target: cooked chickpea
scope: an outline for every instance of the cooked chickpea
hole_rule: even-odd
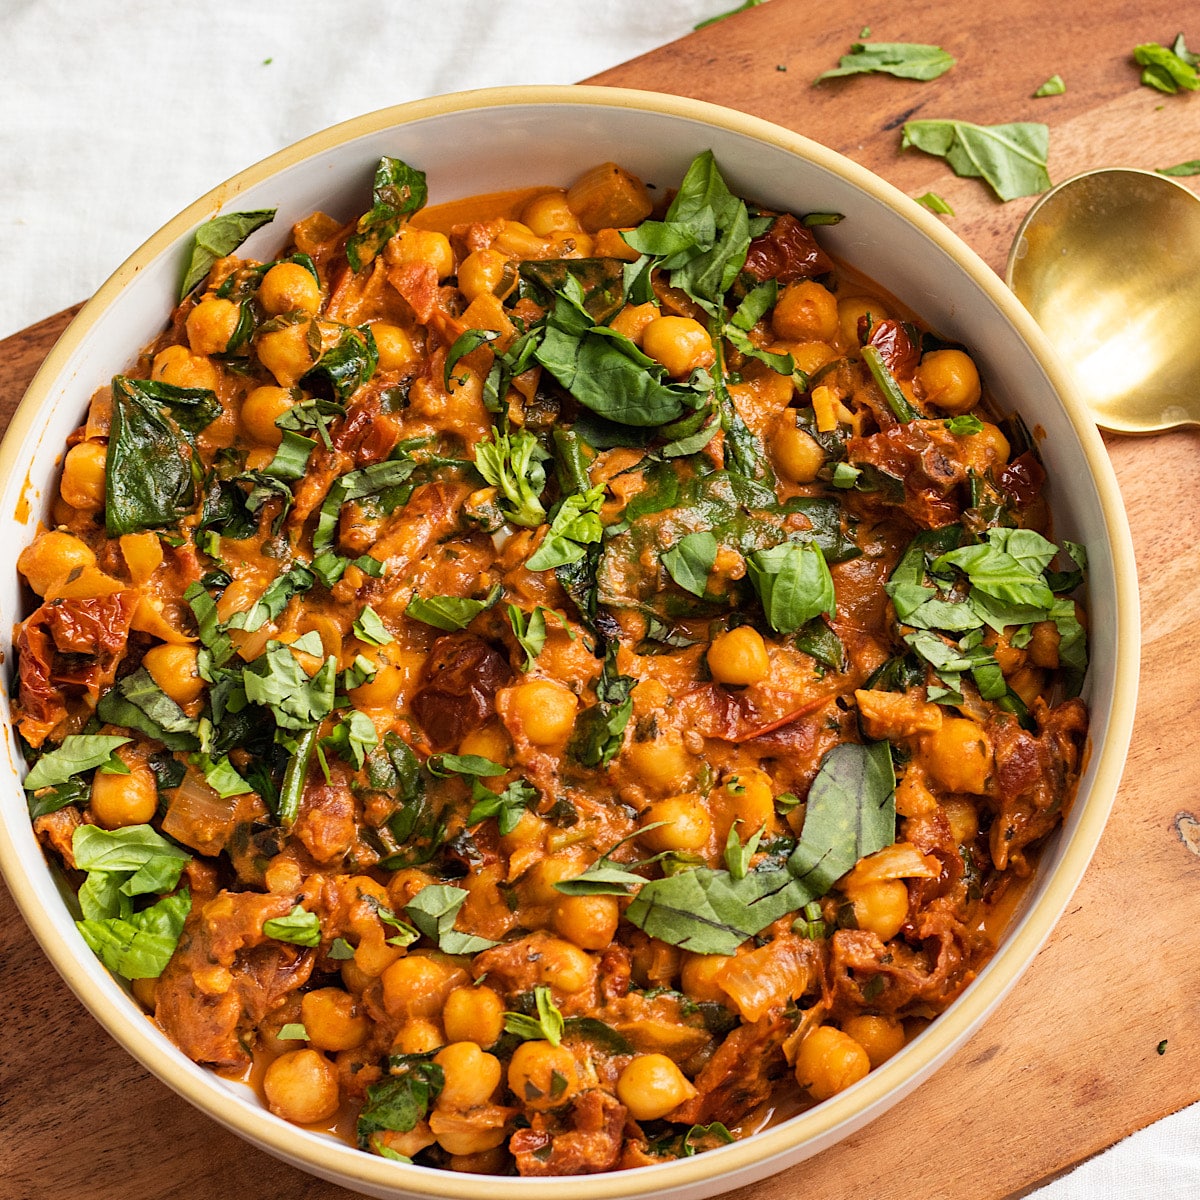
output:
[[[687,751],[680,742],[670,741],[666,737],[644,742],[635,742],[630,745],[625,757],[631,771],[643,785],[661,792],[678,792],[690,783],[699,764],[696,756]]]
[[[389,263],[420,263],[433,267],[440,281],[454,274],[455,266],[453,251],[447,236],[443,233],[406,226],[393,237],[386,248],[386,258]]]
[[[496,1057],[483,1051],[474,1041],[460,1041],[444,1046],[432,1060],[444,1070],[445,1084],[435,1103],[440,1110],[464,1110],[488,1103],[500,1082],[502,1073],[501,1064]]]
[[[836,298],[829,290],[813,280],[800,280],[787,285],[779,296],[771,317],[772,328],[778,337],[798,341],[830,341],[836,336],[838,329],[838,306]]]
[[[554,888],[555,883],[579,874],[580,868],[565,858],[557,857],[546,857],[534,863],[521,881],[522,897],[527,904],[536,905],[555,905],[563,894]]]
[[[206,686],[199,673],[197,649],[190,645],[160,644],[147,651],[143,659],[143,665],[156,683],[171,699],[181,706],[185,706],[200,698]]]
[[[706,955],[689,953],[684,956],[681,971],[681,990],[694,1001],[724,1004],[728,1003],[729,995],[719,986],[718,977],[728,963],[732,960],[730,956],[718,955]]]
[[[870,1071],[870,1063],[867,1053],[858,1042],[841,1030],[829,1025],[822,1025],[812,1030],[801,1044],[797,1052],[794,1070],[797,1082],[819,1101],[827,1099],[862,1079]]]
[[[306,1048],[285,1053],[269,1065],[263,1078],[263,1088],[270,1111],[288,1121],[298,1124],[313,1124],[327,1119],[335,1113],[340,1102],[335,1066],[316,1050]]]
[[[915,380],[919,397],[947,413],[958,414],[967,412],[978,404],[981,396],[981,386],[978,371],[972,359],[964,351],[953,349],[933,350],[924,355],[916,371]]]
[[[622,1071],[617,1080],[616,1088],[618,1097],[634,1120],[643,1121],[660,1119],[684,1102],[697,1094],[697,1090],[668,1056],[657,1053],[636,1056]]]
[[[593,981],[595,965],[589,954],[570,942],[557,937],[543,943],[538,964],[538,974],[540,982],[561,993],[575,994],[587,987]]]
[[[292,388],[301,376],[305,374],[313,364],[313,356],[308,342],[309,326],[308,321],[299,321],[275,330],[270,330],[259,334],[255,339],[255,349],[260,362],[275,378],[281,388]]]
[[[565,190],[557,190],[544,193],[535,197],[525,204],[521,212],[521,219],[536,235],[543,237],[548,237],[556,233],[580,232],[582,228],[577,217],[568,204]]]
[[[418,361],[421,357],[408,333],[398,325],[385,322],[377,322],[371,326],[378,354],[378,365],[380,370],[389,371],[399,370],[408,364]]]
[[[505,764],[512,752],[511,744],[505,729],[500,724],[489,724],[466,734],[459,745],[459,753],[463,755],[477,755],[496,763]]]
[[[890,312],[879,299],[871,297],[860,296],[846,298],[838,301],[838,330],[843,344],[848,350],[860,347],[859,324],[861,318],[866,317],[873,323],[890,318]]]
[[[640,841],[656,852],[672,850],[698,850],[706,845],[711,834],[711,819],[707,810],[698,797],[685,794],[653,802],[641,815],[642,832]]]
[[[649,301],[639,305],[626,305],[611,319],[610,328],[628,338],[640,347],[643,343],[643,336],[647,326],[662,315],[657,305]]]
[[[928,769],[935,781],[948,791],[984,794],[992,770],[993,756],[990,738],[980,725],[968,718],[944,718],[939,729],[922,737],[922,744],[925,750]]]
[[[742,824],[741,832],[743,839],[753,832],[772,822],[775,816],[774,793],[770,778],[765,772],[757,768],[740,769],[723,781],[723,786],[730,796],[735,813]]]
[[[536,259],[544,256],[550,244],[547,239],[540,237],[522,222],[507,219],[501,221],[499,230],[494,241],[495,248],[506,254],[518,259]]]
[[[849,895],[858,927],[876,934],[883,941],[887,941],[898,933],[907,918],[908,908],[908,892],[903,880],[891,879],[872,882],[856,888]]]
[[[1029,658],[1034,666],[1045,669],[1055,669],[1059,667],[1061,636],[1055,622],[1047,620],[1035,623],[1032,627],[1029,649]]]
[[[876,1068],[901,1049],[905,1043],[905,1034],[902,1022],[894,1018],[865,1014],[852,1017],[843,1022],[843,1032],[855,1040],[865,1051],[872,1069]]]
[[[86,441],[75,445],[66,453],[60,485],[60,494],[63,500],[72,507],[84,512],[95,513],[104,508],[106,499],[106,475],[107,449],[105,443]]]
[[[269,269],[263,277],[257,295],[259,301],[269,315],[279,315],[299,311],[312,315],[319,310],[321,301],[320,285],[309,270],[299,263],[280,262]]]
[[[418,1018],[406,1022],[399,1031],[393,1045],[393,1052],[404,1054],[427,1054],[445,1045],[446,1039],[437,1023],[426,1018]]]
[[[219,380],[219,373],[215,364],[206,356],[194,354],[186,346],[174,345],[161,350],[155,357],[152,366],[152,379],[180,387],[216,390]]]
[[[371,1030],[371,1023],[368,1017],[360,1008],[356,999],[340,988],[326,987],[306,993],[301,1000],[301,1020],[307,1033],[310,1044],[317,1049],[335,1052],[357,1048],[365,1042]]]
[[[999,427],[992,423],[984,421],[982,429],[978,433],[962,435],[965,453],[962,460],[968,469],[980,475],[1006,465],[1011,453],[1010,443]]]
[[[572,731],[578,706],[578,699],[568,688],[552,680],[538,678],[519,684],[510,691],[510,712],[516,717],[525,736],[533,745],[546,746],[562,743]]]
[[[706,656],[709,668],[714,680],[720,683],[734,685],[749,685],[763,680],[769,672],[770,666],[766,646],[761,634],[751,626],[743,625],[720,634],[712,641]]]
[[[978,813],[974,804],[963,796],[953,796],[948,798],[940,805],[948,821],[956,845],[968,844],[974,841],[979,831]]]
[[[392,1016],[430,1017],[440,1012],[448,992],[465,981],[465,974],[461,969],[425,955],[409,955],[399,958],[382,972],[383,1006]]]
[[[619,922],[619,907],[616,897],[610,895],[574,896],[560,895],[554,907],[552,922],[554,930],[583,950],[603,950],[611,944]]]
[[[496,991],[483,985],[457,987],[447,996],[442,1016],[446,1036],[451,1042],[472,1043],[484,1048],[494,1045],[503,1033],[503,1021],[504,1003]]]
[[[496,1125],[478,1124],[471,1122],[457,1112],[436,1109],[430,1116],[429,1125],[442,1149],[452,1156],[452,1161],[485,1156],[500,1147],[509,1134],[503,1124]]]
[[[64,531],[52,530],[42,533],[28,546],[21,551],[17,561],[18,569],[36,594],[43,597],[56,585],[73,573],[96,564],[95,554],[81,539]]]
[[[404,685],[404,672],[397,666],[381,661],[377,661],[375,674],[372,678],[347,693],[356,706],[360,708],[381,708],[390,706],[395,702]]]
[[[237,328],[241,311],[239,305],[227,299],[212,297],[201,300],[192,310],[186,320],[186,332],[192,353],[209,355],[224,353]]]
[[[715,353],[709,333],[699,322],[691,318],[676,316],[659,316],[648,322],[642,332],[642,348],[645,354],[662,365],[672,379],[681,379],[690,375],[694,370],[711,366],[715,361]]]
[[[516,266],[508,256],[491,247],[471,252],[459,266],[457,277],[458,288],[469,302],[483,295],[493,295],[502,300],[508,296],[518,284],[518,274]]]
[[[826,452],[810,434],[797,425],[795,410],[785,409],[775,423],[770,444],[770,449],[780,474],[786,479],[797,484],[806,484],[814,481],[826,460]]]
[[[565,1045],[555,1047],[546,1041],[527,1041],[520,1044],[513,1053],[507,1071],[507,1085],[519,1103],[537,1111],[543,1111],[558,1107],[568,1102],[580,1086],[578,1068],[574,1057]]]
[[[97,824],[111,830],[133,825],[147,824],[155,814],[158,804],[157,782],[153,773],[144,762],[134,762],[128,775],[97,772],[93,779],[89,809]]]

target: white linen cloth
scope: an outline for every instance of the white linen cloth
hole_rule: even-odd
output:
[[[0,41],[7,61],[0,85],[0,253],[6,283],[0,290],[0,338],[89,296],[142,241],[185,205],[234,173],[302,137],[347,118],[400,102],[467,88],[525,83],[572,83],[687,34],[696,22],[734,7],[733,0],[437,0],[207,0],[188,4],[146,0],[0,0]],[[1200,1104],[1150,1127],[1034,1194],[1038,1200],[1193,1200],[1200,1192],[1200,1110]]]

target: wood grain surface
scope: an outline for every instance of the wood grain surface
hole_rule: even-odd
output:
[[[781,1177],[732,1194],[730,1200],[873,1198],[877,1200],[994,1200],[1018,1195],[1156,1119],[1199,1098],[1200,941],[1193,902],[1200,879],[1200,696],[1189,665],[1200,659],[1200,630],[1191,603],[1200,564],[1196,514],[1200,511],[1200,433],[1188,430],[1149,440],[1107,439],[1132,524],[1142,590],[1143,638],[1141,697],[1126,778],[1094,863],[1051,940],[993,1018],[930,1082],[868,1128]],[[1141,86],[1129,52],[1139,42],[1173,40],[1182,9],[1159,0],[1133,5],[1111,0],[1073,7],[1036,0],[994,0],[989,4],[864,2],[853,7],[774,0],[599,76],[594,82],[659,90],[718,102],[776,121],[850,156],[915,196],[933,189],[956,209],[949,225],[999,271],[1029,200],[1000,205],[978,181],[956,179],[939,159],[898,148],[905,119],[942,117],[989,123],[1039,119],[1052,127],[1050,169],[1055,181],[1094,165],[1161,167],[1200,157],[1200,96],[1164,96]],[[0,886],[0,1123],[0,1200],[224,1199],[333,1200],[353,1194],[275,1162],[203,1118],[150,1076],[104,1035],[50,967]],[[865,25],[876,40],[936,42],[958,57],[957,68],[933,84],[860,76],[813,88],[810,81],[847,51]],[[73,309],[0,343],[0,420],[4,422]],[[1068,84],[1064,95],[1034,101],[1032,91],[1055,72]],[[496,1195],[518,1195],[515,1179]]]

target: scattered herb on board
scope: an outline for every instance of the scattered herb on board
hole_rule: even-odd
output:
[[[1163,1039],[1157,1044],[1156,1051],[1159,1056],[1164,1055],[1168,1044],[1168,1039]]]
[[[1049,146],[1049,129],[1045,124],[1026,122],[984,126],[962,121],[938,119],[906,122],[903,128],[901,149],[915,148],[945,159],[958,176],[984,179],[1002,202],[1042,192],[1051,186],[1047,165]]]
[[[1033,98],[1042,98],[1066,93],[1066,84],[1060,75],[1054,74],[1038,87],[1033,94]]]
[[[896,77],[921,81],[930,81],[943,75],[955,65],[956,59],[942,48],[935,45],[915,43],[860,42],[853,43],[849,54],[841,56],[838,67],[824,72],[815,79],[813,83],[820,83],[826,80],[864,73],[890,74]]]
[[[930,191],[917,198],[918,203],[935,213],[943,215],[955,215],[953,208],[937,193]]]
[[[1181,90],[1194,91],[1200,88],[1200,76],[1196,70],[1200,57],[1188,51],[1182,34],[1178,34],[1171,49],[1156,43],[1145,43],[1137,46],[1133,52],[1134,61],[1143,67],[1140,81],[1143,85],[1167,94],[1176,94]]]
[[[1162,175],[1177,177],[1192,176],[1200,174],[1200,159],[1183,162],[1167,168],[1157,168],[1156,172]]]
[[[765,0],[744,0],[741,4],[734,8],[701,21],[693,26],[693,30],[700,30],[717,23],[740,12],[759,6]]]

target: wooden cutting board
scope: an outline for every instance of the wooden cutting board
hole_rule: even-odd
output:
[[[1143,606],[1142,694],[1125,781],[1094,863],[1052,939],[993,1018],[929,1083],[868,1128],[787,1174],[734,1194],[737,1199],[991,1200],[1018,1195],[1200,1096],[1200,943],[1194,898],[1200,882],[1200,692],[1192,675],[1200,650],[1193,598],[1200,571],[1200,433],[1188,430],[1149,440],[1108,438],[1136,541]],[[898,147],[905,119],[942,117],[989,123],[1036,119],[1051,125],[1051,177],[1105,164],[1157,168],[1200,157],[1200,95],[1164,96],[1141,86],[1129,53],[1138,42],[1172,42],[1182,8],[1165,0],[1097,0],[1085,6],[1009,0],[970,5],[942,0],[861,0],[855,7],[773,0],[599,76],[592,82],[665,91],[725,104],[783,124],[848,155],[915,196],[935,190],[956,210],[949,226],[999,270],[1029,200],[998,204],[979,181],[955,179],[941,161]],[[336,1200],[353,1194],[275,1162],[196,1113],[132,1061],[104,1035],[51,969],[0,886],[0,957],[4,979],[0,1018],[0,1195],[17,1200],[183,1199]],[[811,80],[850,48],[866,26],[875,40],[940,43],[959,59],[952,73],[929,84],[861,76],[813,88]],[[0,419],[5,420],[73,309],[0,343]],[[1065,95],[1034,100],[1033,91],[1056,72],[1067,82]],[[1200,46],[1200,26],[1184,30]]]

